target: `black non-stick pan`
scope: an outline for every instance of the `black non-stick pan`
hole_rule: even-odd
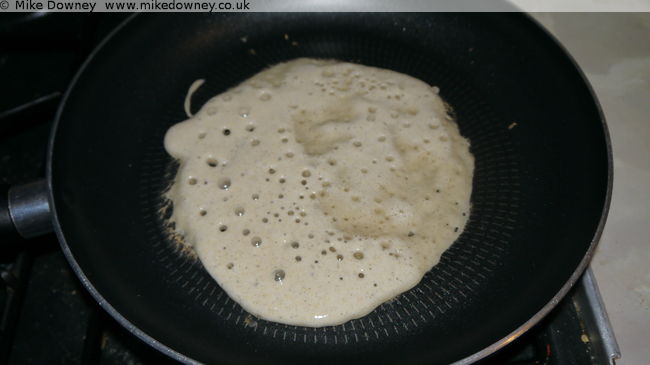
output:
[[[50,197],[34,208],[25,199],[38,203],[41,195],[29,193],[30,187],[14,188],[11,193],[12,215],[0,216],[15,222],[23,235],[37,233],[38,212],[52,211],[55,230],[67,259],[86,288],[115,319],[147,343],[181,361],[215,363],[410,363],[467,363],[480,359],[512,341],[540,320],[568,290],[586,266],[603,227],[610,196],[612,167],[606,127],[593,93],[575,64],[547,33],[523,14],[329,14],[252,14],[187,16],[183,15],[138,16],[130,18],[106,39],[79,71],[61,104],[49,149],[46,190]],[[204,102],[268,66],[298,57],[332,58],[400,71],[440,87],[442,97],[452,106],[462,134],[469,139],[476,162],[470,219],[465,231],[420,284],[366,316],[335,327],[315,328],[289,326],[252,318],[219,287],[198,262],[180,253],[163,229],[161,194],[173,178],[175,163],[163,150],[163,136],[170,126],[185,119],[183,100],[192,81],[203,77],[206,81],[193,97],[192,108],[195,112]]]

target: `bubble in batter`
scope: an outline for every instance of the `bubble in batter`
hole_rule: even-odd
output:
[[[285,273],[283,270],[275,270],[273,274],[274,278],[275,281],[282,282],[284,279],[286,274]]]

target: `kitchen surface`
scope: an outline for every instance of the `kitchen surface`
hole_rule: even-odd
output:
[[[614,186],[609,218],[591,266],[601,293],[623,357],[615,362],[621,365],[650,364],[650,243],[646,241],[650,232],[650,13],[534,13],[534,17],[549,29],[565,46],[585,72],[599,99],[609,126],[614,154]],[[3,314],[0,324],[0,363],[21,364],[83,364],[166,363],[171,361],[135,338],[105,313],[83,289],[65,261],[52,234],[33,240],[29,247],[14,246],[0,261],[0,309]],[[42,176],[46,141],[55,111],[67,84],[79,65],[104,35],[122,19],[123,15],[79,16],[45,14],[17,15],[0,24],[0,44],[7,45],[8,52],[0,55],[0,77],[13,92],[0,99],[0,183],[20,183]],[[558,307],[528,333],[480,364],[606,364],[610,362],[600,349],[600,338],[593,337],[589,329],[597,315],[581,309],[586,304],[584,283],[579,282]]]
[[[573,56],[586,74],[596,93],[608,123],[614,155],[614,181],[612,201],[609,216],[601,241],[591,265],[605,303],[622,355],[617,365],[648,364],[650,357],[650,273],[650,162],[650,13],[538,13],[533,16],[547,27],[564,45]]]

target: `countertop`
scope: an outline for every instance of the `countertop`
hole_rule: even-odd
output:
[[[614,180],[612,202],[608,219],[601,241],[591,264],[607,309],[622,355],[617,365],[641,365],[650,364],[650,243],[648,238],[650,234],[650,13],[535,13],[531,14],[550,30],[568,50],[586,74],[596,93],[605,114],[612,140],[614,163]]]

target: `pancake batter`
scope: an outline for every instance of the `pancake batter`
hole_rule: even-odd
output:
[[[339,324],[366,315],[378,305],[415,286],[463,231],[469,214],[474,160],[467,143],[449,116],[436,88],[409,76],[392,71],[343,62],[299,59],[273,66],[207,102],[195,116],[170,128],[165,137],[165,149],[181,163],[174,184],[167,194],[175,206],[171,220],[220,286],[247,311],[263,319],[287,324],[316,327]]]

